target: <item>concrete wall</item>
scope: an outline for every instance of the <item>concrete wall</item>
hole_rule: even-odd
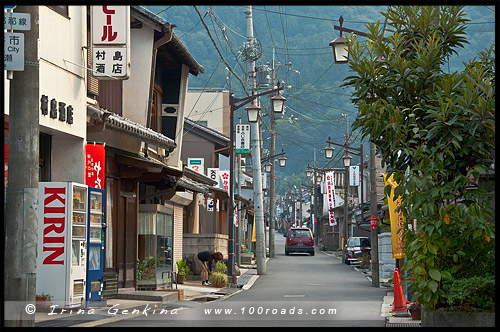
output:
[[[187,259],[190,267],[190,274],[192,273],[198,275],[199,273],[195,268],[194,259],[194,255],[202,251],[218,251],[222,253],[226,261],[228,257],[228,235],[218,234],[212,233],[210,234],[184,234],[183,243],[183,258]]]
[[[229,118],[229,93],[226,91],[202,91],[188,91],[186,98],[186,102],[185,117],[186,117],[194,121],[207,121],[207,127],[211,128],[229,137],[230,133]]]
[[[391,233],[387,232],[385,233],[378,234],[378,243],[379,249],[378,253],[379,257],[379,277],[381,281],[385,279],[389,279],[393,277],[396,266],[395,264],[396,260],[392,256],[392,252]]]

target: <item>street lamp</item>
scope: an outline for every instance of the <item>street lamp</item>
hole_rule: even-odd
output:
[[[371,219],[375,221],[371,227],[371,256],[372,278],[372,286],[379,287],[379,268],[378,245],[378,231],[376,222],[377,218],[377,206],[376,177],[375,173],[376,169],[375,161],[376,149],[375,143],[370,142],[370,184],[371,188],[370,199],[370,205]],[[340,37],[328,44],[333,47],[334,57],[335,63],[348,63],[348,54],[342,58],[345,60],[343,62],[341,57],[338,62],[338,59],[336,50],[338,50],[339,56],[342,49],[348,53],[347,40],[342,40]],[[354,33],[361,36],[367,37],[368,35],[363,32],[346,28],[342,26],[343,22],[343,18],[341,15],[339,19],[340,26],[334,26],[334,29],[340,31],[340,35],[342,38],[342,32],[347,32]],[[379,62],[384,60],[384,56],[379,56],[376,61]],[[387,17],[386,18],[383,30],[385,32]],[[364,209],[362,205],[362,214]],[[342,43],[346,44],[342,47]]]
[[[280,114],[283,113],[284,107],[284,102],[286,99],[278,93],[276,95],[271,98],[273,108],[273,112],[276,113]]]
[[[325,149],[325,156],[327,159],[331,159],[333,157],[333,153],[335,149],[334,147],[333,147],[329,144]]]
[[[228,222],[229,226],[228,253],[228,267],[227,272],[232,284],[236,279],[233,273],[234,255],[234,211],[235,213],[234,198],[234,150],[235,133],[234,126],[234,112],[248,103],[252,103],[246,108],[249,122],[253,122],[258,126],[258,119],[260,108],[253,103],[258,97],[278,92],[284,89],[278,85],[276,89],[270,90],[256,94],[241,98],[235,98],[232,92],[229,97],[230,111],[230,142],[229,146],[230,152],[230,174],[231,178],[230,185],[230,198]],[[266,266],[264,243],[264,224],[262,210],[262,184],[259,169],[258,173],[254,171],[254,202],[258,202],[255,207],[257,243],[257,248],[256,253],[258,274],[265,274]],[[253,163],[260,169],[260,152],[253,154],[257,162]],[[254,131],[252,136],[258,133]]]
[[[348,193],[349,183],[348,185],[349,177],[349,169],[351,162],[352,157],[348,154],[347,149],[345,150],[345,154],[343,157],[343,163],[346,170],[345,172],[344,193],[344,240],[347,241],[348,237]]]
[[[255,123],[258,121],[259,113],[261,109],[261,108],[256,105],[252,103],[252,104],[245,108],[246,112],[247,110],[248,121],[251,123]]]
[[[280,167],[285,167],[286,165],[287,158],[283,156],[279,158],[279,163]]]
[[[342,159],[343,159],[343,163],[346,168],[350,167],[352,158],[348,153],[346,149],[346,154],[344,155]]]
[[[334,59],[335,63],[347,63],[348,61],[348,55],[347,40],[346,38],[342,36],[342,27],[343,21],[344,21],[342,16],[341,15],[339,19],[340,25],[340,36],[335,39],[336,40],[331,41],[329,45],[333,48]]]
[[[312,174],[312,169],[311,171],[310,167],[308,163],[306,171],[306,175],[309,179],[310,178]]]
[[[271,170],[272,164],[269,162],[265,163],[264,166],[265,172],[269,173]]]

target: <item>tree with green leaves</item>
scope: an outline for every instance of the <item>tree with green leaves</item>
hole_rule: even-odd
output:
[[[446,73],[443,68],[448,58],[466,43],[466,19],[462,6],[401,6],[388,8],[384,27],[379,23],[367,25],[367,38],[362,40],[354,35],[349,36],[349,65],[354,74],[346,78],[344,85],[354,87],[352,99],[359,111],[353,126],[378,146],[382,156],[382,163],[386,163],[398,184],[394,194],[402,198],[401,211],[410,227],[406,227],[404,233],[404,246],[407,259],[403,269],[410,274],[407,280],[413,292],[412,301],[418,301],[427,309],[449,308],[457,310],[490,310],[494,307],[495,231],[490,191],[479,181],[477,187],[473,181],[494,173],[495,121],[495,87],[494,46],[479,53],[477,58],[466,63],[463,72]]]

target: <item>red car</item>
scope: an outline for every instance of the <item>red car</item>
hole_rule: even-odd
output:
[[[359,259],[365,254],[371,255],[371,248],[369,239],[366,237],[350,237],[348,241],[344,248],[343,255],[343,260],[345,264],[349,265],[352,263],[359,263]]]
[[[289,256],[288,255],[293,252],[298,252],[309,253],[312,257],[315,254],[313,234],[309,228],[297,227],[295,228],[291,228],[288,232],[285,245],[285,255]]]

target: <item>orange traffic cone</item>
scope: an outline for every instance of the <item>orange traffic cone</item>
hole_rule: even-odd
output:
[[[399,270],[400,269],[396,268],[394,274],[394,301],[392,304],[393,309],[389,312],[396,312],[407,311],[407,305],[410,301],[406,301],[402,285],[400,285],[400,277]]]

